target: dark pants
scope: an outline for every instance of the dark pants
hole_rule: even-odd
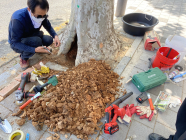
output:
[[[23,43],[29,46],[36,48],[39,46],[49,46],[53,43],[53,39],[52,37],[47,35],[43,35],[43,33],[44,32],[40,31],[37,33],[33,34],[33,36],[31,37],[23,38],[21,39],[21,43]],[[13,49],[15,52],[20,53],[20,56],[23,60],[27,60],[35,54],[35,53],[26,52],[21,50],[15,49],[13,47]]]
[[[177,115],[176,128],[177,131],[176,131],[175,135],[171,135],[168,140],[186,140],[186,99],[185,99],[180,107],[180,108]]]

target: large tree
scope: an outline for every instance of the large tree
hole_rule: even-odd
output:
[[[97,60],[104,60],[110,64],[114,61],[121,46],[121,43],[119,39],[115,33],[113,25],[114,4],[114,0],[72,0],[71,9],[71,14],[70,18],[69,23],[66,27],[66,28],[62,35],[61,44],[58,54],[66,54],[70,51],[71,45],[77,35],[77,46],[78,46],[76,59],[75,61],[75,65],[77,65],[81,63],[86,62],[90,59],[93,58]]]

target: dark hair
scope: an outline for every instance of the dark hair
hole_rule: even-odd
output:
[[[47,9],[48,12],[49,8],[49,5],[47,0],[28,0],[27,3],[28,6],[31,10],[33,14],[35,12],[35,8],[36,6],[40,6],[40,8],[44,10]]]

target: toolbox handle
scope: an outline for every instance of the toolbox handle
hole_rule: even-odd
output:
[[[144,73],[148,73],[152,71],[150,70],[149,70]]]

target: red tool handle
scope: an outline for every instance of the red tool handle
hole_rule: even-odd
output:
[[[151,110],[154,110],[154,105],[153,107],[152,99],[150,98],[148,99],[150,106]]]
[[[30,99],[19,108],[22,110],[29,104],[33,101]]]

